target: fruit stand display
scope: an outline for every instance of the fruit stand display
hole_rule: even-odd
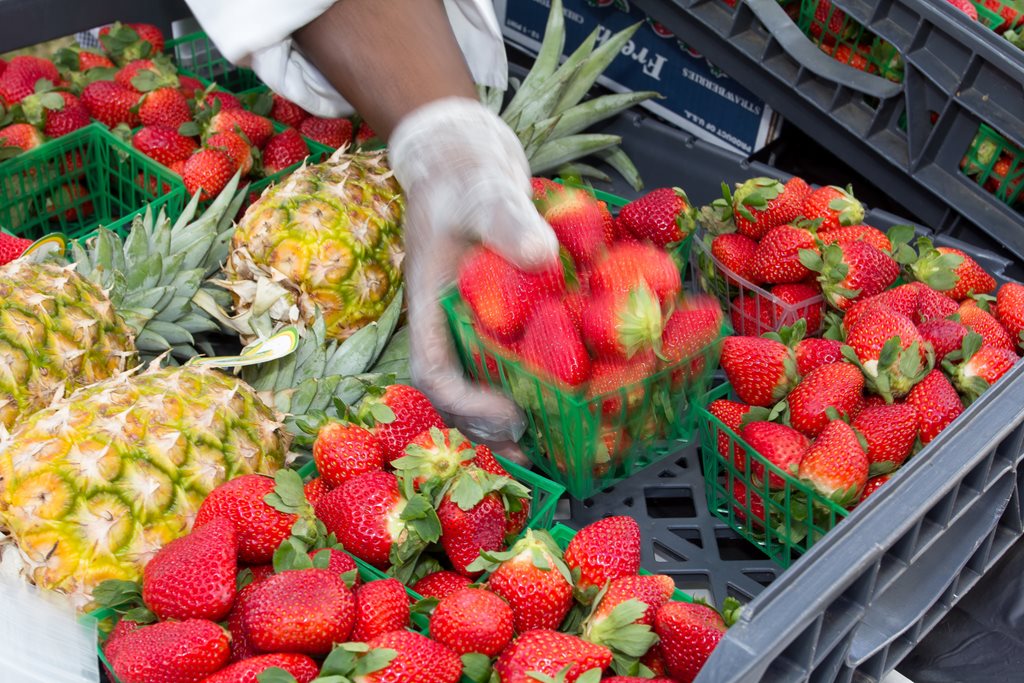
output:
[[[527,415],[523,467],[464,437],[408,381],[408,330],[403,326],[402,196],[379,140],[360,118],[315,118],[223,59],[202,32],[170,39],[156,24],[118,22],[100,31],[101,48],[67,47],[48,58],[23,55],[2,63],[0,145],[0,356],[0,567],[5,575],[57,594],[100,632],[99,662],[110,681],[581,681],[881,680],[1024,533],[1017,495],[1024,287],[1010,276],[1020,263],[932,230],[865,207],[839,177],[819,186],[705,145],[630,110],[658,93],[593,93],[596,78],[628,45],[634,28],[587,43],[560,64],[565,19],[555,0],[540,55],[513,93],[481,91],[482,101],[511,122],[531,161],[533,204],[559,239],[560,259],[528,273],[481,245],[470,251],[442,302],[467,377],[511,397]],[[792,4],[792,21],[830,57],[898,88],[916,63],[885,30],[876,32],[823,1]],[[956,172],[1000,203],[999,220],[1018,209],[1016,138],[1001,135],[998,116],[985,120]],[[957,6],[1016,46],[1014,2]],[[706,574],[711,604],[686,592],[695,574]],[[725,3],[712,13],[750,12],[757,2]]]

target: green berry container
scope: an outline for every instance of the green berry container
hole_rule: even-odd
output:
[[[60,232],[71,239],[82,239],[91,235],[100,225],[125,237],[134,217],[143,214],[148,204],[156,212],[163,208],[171,215],[181,212],[186,202],[185,189],[181,178],[162,165],[138,152],[96,122],[10,159],[0,164],[0,226],[12,234],[31,239],[37,239],[54,232]]]
[[[1024,149],[1012,143],[988,125],[982,124],[961,163],[961,172],[1009,206],[1024,210]]]
[[[749,541],[758,547],[782,567],[787,568],[849,513],[847,509],[826,498],[769,462],[707,409],[705,404],[697,410],[701,442],[701,456],[708,506],[712,513]],[[763,476],[760,482],[753,482],[750,462],[757,462],[763,470],[778,476],[785,483],[781,490],[769,490],[769,476]],[[731,387],[726,382],[708,393],[707,402],[730,397]],[[739,449],[745,460],[746,467],[737,467],[735,455]],[[759,501],[765,512],[756,514],[753,509]],[[719,453],[720,444],[728,458]]]
[[[171,55],[183,75],[194,77],[207,84],[215,82],[229,92],[238,93],[262,85],[261,81],[253,70],[242,67],[237,67],[224,58],[205,32],[199,31],[166,42],[165,51]]]
[[[828,4],[825,16],[819,15],[820,0],[801,0],[797,24],[801,31],[824,52],[840,62],[898,83],[903,83],[903,60],[894,46],[878,37],[858,22],[852,19],[834,4]]]

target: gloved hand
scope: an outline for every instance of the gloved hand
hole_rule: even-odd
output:
[[[516,134],[498,117],[477,101],[450,97],[433,102],[412,112],[399,123],[389,141],[389,159],[406,197],[405,236],[405,271],[411,346],[411,374],[415,385],[426,394],[448,422],[475,439],[493,444],[518,440],[526,426],[521,412],[509,399],[466,382],[455,354],[446,319],[438,301],[443,288],[455,280],[461,259],[470,245],[481,242],[524,269],[535,269],[558,258],[558,245],[553,232],[532,205],[528,163]]]

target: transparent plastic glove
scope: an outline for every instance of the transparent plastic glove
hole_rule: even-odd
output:
[[[558,258],[558,244],[552,231],[532,206],[528,164],[520,143],[511,128],[477,101],[450,97],[419,108],[400,122],[389,141],[389,159],[406,196],[405,240],[406,244],[405,270],[411,345],[410,360],[413,383],[433,401],[446,420],[475,439],[493,444],[518,440],[526,426],[521,412],[509,399],[466,382],[453,347],[446,318],[439,301],[442,290],[456,279],[461,258],[473,243],[483,243],[524,269],[535,269]]]

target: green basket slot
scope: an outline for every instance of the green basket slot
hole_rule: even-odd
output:
[[[61,232],[71,239],[81,239],[89,236],[101,225],[125,237],[133,218],[144,213],[148,204],[155,212],[164,207],[171,215],[180,212],[185,205],[185,189],[180,178],[164,166],[139,153],[98,124],[94,123],[65,136],[55,139],[5,162],[0,167],[0,225],[10,233],[34,240],[54,232]]]
[[[183,75],[191,76],[207,83],[215,82],[226,90],[236,93],[250,89],[262,84],[255,72],[248,68],[236,67],[223,57],[208,36],[200,31],[168,41],[164,50],[171,54]]]
[[[978,21],[987,28],[994,31],[1000,28],[1005,21],[998,11],[989,8],[980,0],[971,0],[976,9],[978,14]]]
[[[881,76],[898,83],[903,83],[903,59],[893,46],[875,35],[836,6],[830,3],[826,5],[828,11],[823,15],[819,11],[820,0],[802,0],[797,21],[800,30],[824,52],[840,62],[867,72]]]
[[[703,406],[698,416],[701,432],[701,452],[705,487],[709,509],[738,533],[758,547],[782,567],[787,568],[848,514],[848,510],[825,498],[809,487],[791,477],[765,459]],[[768,475],[759,484],[752,480],[750,463],[755,460],[764,470],[780,477],[785,484],[781,490],[770,490]],[[730,396],[731,386],[723,383],[708,394],[708,402]],[[763,502],[768,524],[752,512],[752,503],[759,499]],[[740,448],[747,465],[742,469],[736,466],[736,449]],[[738,500],[742,496],[736,486],[742,486],[746,492],[746,500]],[[728,460],[719,453],[720,444],[728,456]]]
[[[485,343],[473,327],[470,314],[454,286],[442,295],[441,304],[446,313],[456,348],[465,371],[475,381],[506,393],[523,409],[527,419],[527,428],[520,445],[533,462],[552,479],[564,485],[572,498],[583,499],[628,477],[638,470],[662,459],[691,439],[693,432],[695,410],[706,393],[711,376],[717,367],[721,337],[702,352],[663,369],[639,382],[590,398],[564,390],[541,379],[531,371]]]
[[[1012,143],[988,125],[982,124],[961,163],[961,171],[1004,203],[1015,208],[1024,208],[1024,149]]]

